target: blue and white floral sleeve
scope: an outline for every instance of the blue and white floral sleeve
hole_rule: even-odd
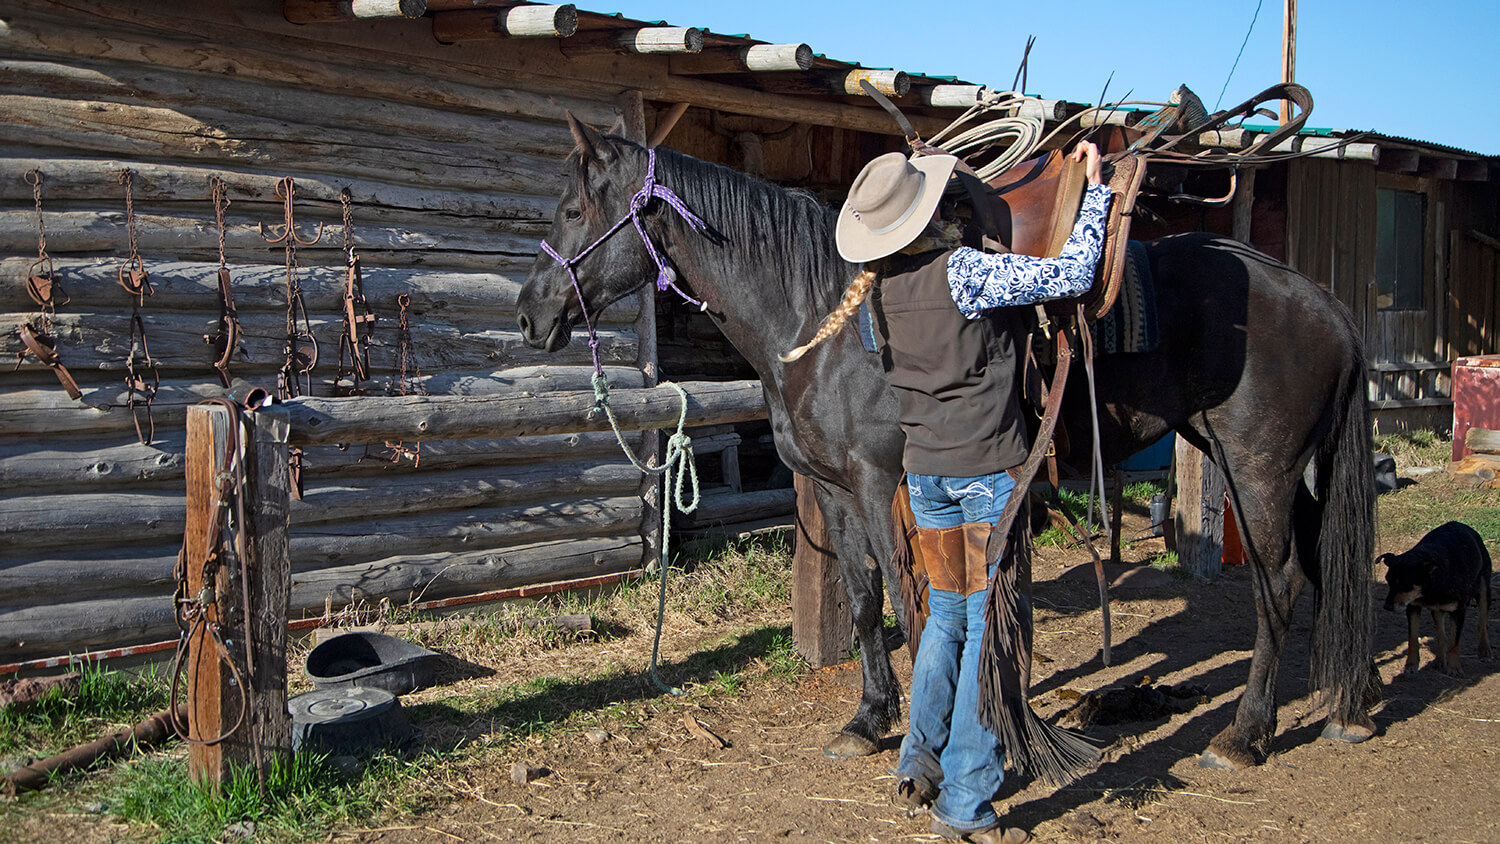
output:
[[[1077,221],[1059,257],[1043,258],[1013,254],[990,254],[966,247],[956,249],[948,260],[947,273],[951,295],[959,310],[969,319],[977,319],[986,308],[1031,304],[1045,300],[1079,295],[1090,288],[1101,251],[1106,212],[1111,196],[1108,185],[1088,185]]]

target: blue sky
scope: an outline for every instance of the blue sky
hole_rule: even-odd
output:
[[[1010,87],[1028,34],[1038,36],[1030,61],[1028,94],[1094,103],[1112,71],[1109,96],[1162,101],[1179,83],[1187,83],[1213,112],[1242,42],[1245,50],[1223,96],[1221,107],[1233,106],[1279,81],[1283,0],[1264,0],[1247,43],[1257,0],[1159,0],[1145,5],[1089,0],[1025,4],[972,0],[925,3],[835,0],[745,0],[733,3],[680,0],[598,0],[581,8],[749,36],[771,42],[803,42],[831,58],[936,75],[951,75],[1000,88]],[[1500,1],[1303,0],[1299,5],[1297,80],[1311,89],[1316,105],[1308,125],[1336,129],[1369,129],[1494,155],[1500,154]]]

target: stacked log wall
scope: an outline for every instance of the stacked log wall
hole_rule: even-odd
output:
[[[99,4],[81,11],[27,0],[0,5],[0,333],[11,359],[21,348],[16,328],[37,315],[24,286],[37,250],[36,214],[26,172],[40,170],[46,243],[68,300],[54,317],[58,351],[85,394],[75,402],[33,357],[0,374],[0,657],[22,658],[174,637],[170,595],[184,521],[184,408],[223,393],[204,336],[216,333],[218,242],[209,178],[221,177],[229,189],[224,242],[244,337],[230,367],[235,377],[274,390],[285,338],[286,272],[284,249],[262,237],[282,230],[277,180],[295,178],[297,229],[306,238],[323,225],[322,241],[296,250],[297,271],[320,354],[312,394],[333,395],[344,280],[340,191],[349,189],[364,289],[378,318],[371,343],[371,394],[396,390],[400,372],[397,296],[409,295],[414,384],[433,394],[509,395],[588,388],[591,371],[585,343],[550,356],[524,346],[514,325],[515,299],[561,190],[560,162],[573,145],[561,117],[565,108],[601,126],[618,112],[612,93],[525,76],[478,75],[417,61],[430,36],[422,29],[375,22],[366,28],[366,49],[320,48],[320,31],[289,38],[277,3],[164,9],[160,4]],[[607,433],[423,443],[419,459],[391,460],[384,446],[314,447],[306,451],[305,496],[292,510],[293,612],[384,596],[432,598],[621,571],[641,564],[642,481]],[[138,443],[124,379],[130,348],[130,297],[115,281],[128,247],[120,169],[132,169],[138,245],[155,290],[141,312],[161,385],[152,407],[156,436],[148,446]],[[634,302],[621,302],[603,315],[601,353],[616,387],[642,387]]]

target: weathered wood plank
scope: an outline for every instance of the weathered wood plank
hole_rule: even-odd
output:
[[[450,272],[408,267],[362,267],[362,286],[367,299],[380,317],[375,330],[388,334],[394,330],[397,296],[408,295],[415,332],[420,332],[426,319],[446,317],[457,322],[487,321],[496,326],[509,327],[530,259],[501,261],[493,272]],[[142,263],[156,292],[147,299],[147,309],[196,310],[218,319],[217,263],[145,259]],[[71,299],[63,312],[116,311],[128,306],[128,295],[118,286],[119,259],[58,259],[54,259],[54,276]],[[264,311],[285,314],[285,267],[275,263],[230,266],[236,306],[241,313]],[[341,313],[345,271],[343,265],[312,265],[300,267],[299,278],[305,304],[310,313]],[[21,313],[30,313],[36,308],[26,291],[26,280],[35,258],[15,257],[0,259],[0,309]],[[597,325],[616,326],[632,323],[639,315],[639,298],[630,296],[599,313]]]
[[[336,604],[387,597],[403,602],[416,595],[429,599],[625,571],[641,565],[641,549],[639,536],[562,541],[491,551],[428,555],[294,574],[289,611],[293,616],[323,609],[325,597],[334,596]],[[152,642],[176,635],[169,594],[163,593],[0,609],[0,652],[15,659],[82,651],[90,648]]]
[[[148,202],[210,202],[210,176],[223,178],[231,200],[279,203],[273,191],[282,174],[241,167],[230,168],[208,164],[140,161],[109,158],[44,158],[21,155],[0,155],[0,199],[23,203],[32,201],[31,186],[21,177],[35,168],[45,175],[44,193],[46,201],[117,199],[113,181],[120,169],[129,166],[135,173],[133,182],[137,197]],[[296,177],[297,198],[315,202],[338,203],[340,190],[349,189],[359,218],[373,210],[408,211],[474,218],[489,222],[512,220],[526,222],[550,221],[555,209],[556,196],[407,187],[380,181],[329,178],[326,174],[310,173]]]
[[[508,547],[591,536],[627,534],[640,525],[641,503],[637,496],[579,498],[555,503],[473,508],[454,512],[427,513],[391,518],[377,516],[361,521],[293,526],[290,536],[290,559],[293,572],[370,562],[410,554],[427,554],[453,549],[502,551]],[[63,595],[69,601],[148,594],[167,595],[173,589],[177,547],[176,543],[141,547],[63,547],[30,556],[0,558],[0,611],[58,603]]]
[[[242,680],[250,691],[243,726],[222,744],[221,754],[199,768],[198,782],[210,777],[221,785],[233,778],[235,766],[257,768],[263,777],[290,760],[292,749],[291,723],[287,710],[287,618],[291,576],[289,571],[286,516],[292,490],[286,440],[287,419],[279,407],[252,414],[245,422],[244,508],[247,558],[241,569],[240,595],[233,588],[220,590],[221,617],[233,619],[224,632],[229,641],[245,641]],[[240,693],[232,687],[206,690],[217,695],[223,712]],[[222,722],[225,730],[232,728],[226,711]],[[245,609],[238,617],[232,610],[238,605]],[[199,659],[213,657],[200,650]],[[195,757],[190,753],[190,776]],[[195,687],[194,695],[206,691]]]
[[[610,424],[605,413],[596,407],[593,392],[556,393],[518,399],[505,397],[479,398],[456,396],[406,396],[378,400],[299,398],[286,403],[292,416],[292,443],[300,445],[394,439],[413,441],[431,438],[450,439],[472,436],[504,436],[608,430]],[[687,392],[687,424],[709,424],[765,418],[763,390],[758,381],[733,382],[686,382],[679,385]],[[680,411],[678,393],[668,385],[638,390],[616,390],[609,400],[622,429],[664,428],[676,424]]]
[[[641,527],[642,503],[637,496],[589,497],[539,505],[470,509],[452,513],[436,513],[397,518],[381,518],[374,522],[336,523],[297,526],[292,532],[291,555],[293,570],[298,572],[401,556],[427,554],[458,548],[467,549],[487,548],[501,553],[508,546],[603,535],[624,535]]]
[[[584,495],[617,495],[634,493],[640,475],[624,460],[613,462],[586,460],[503,468],[464,469],[447,472],[418,472],[396,476],[356,477],[337,485],[310,486],[292,508],[293,522],[298,525],[483,506],[540,502]],[[179,491],[11,495],[0,499],[0,544],[11,550],[69,547],[106,547],[123,543],[164,543],[183,535],[185,501]]]
[[[286,87],[221,75],[207,76],[145,68],[133,63],[71,59],[60,61],[0,59],[0,87],[13,94],[43,97],[143,103],[197,112],[210,108],[223,113],[381,133],[399,133],[404,139],[476,145],[559,158],[572,149],[573,141],[558,113],[549,121],[515,120],[496,115],[477,115],[344,93],[336,94],[305,87]]]
[[[535,257],[539,236],[463,230],[364,225],[356,223],[356,246],[364,252],[407,254],[406,267],[430,254],[424,264],[452,260],[455,254],[486,256],[485,265],[497,260],[514,263]],[[124,254],[129,240],[122,208],[118,211],[46,211],[44,217],[49,250],[55,254],[96,252]],[[154,214],[137,209],[138,245],[143,255],[210,256],[217,266],[217,238],[211,210],[205,208],[204,216]],[[231,262],[263,265],[281,256],[283,251],[269,243],[260,224],[272,218],[269,212],[258,220],[226,218],[225,248]],[[0,210],[0,252],[34,255],[36,244],[36,219],[34,209]],[[344,262],[337,231],[329,230],[318,247],[298,248],[299,264],[342,266]],[[298,208],[299,229],[304,237],[317,232],[318,215],[312,205]],[[325,220],[332,221],[334,209],[318,208]]]
[[[195,606],[202,620],[192,624],[187,634],[187,688],[189,768],[199,784],[216,785],[226,761],[223,738],[235,725],[233,718],[245,712],[248,705],[242,677],[219,655],[216,628],[225,628],[225,637],[243,642],[243,637],[228,637],[228,630],[235,627],[232,608],[222,600],[208,599]],[[222,533],[211,529],[216,515],[228,502],[221,497],[217,476],[228,455],[236,453],[229,441],[236,422],[224,407],[201,406],[190,409],[187,420],[187,448],[192,457],[188,460],[186,505],[187,517],[184,536],[185,596],[232,595],[230,573],[223,563],[211,568],[206,563],[215,552]],[[237,690],[241,696],[239,708],[225,700]],[[233,551],[226,551],[223,560],[239,560]],[[244,660],[239,659],[240,673],[245,670]]]
[[[560,352],[548,353],[526,345],[518,330],[493,329],[428,318],[412,329],[412,349],[424,370],[473,370],[487,365],[501,367],[547,362],[576,365],[589,362],[589,349],[585,343],[575,343]],[[58,313],[53,319],[57,353],[77,378],[90,369],[123,373],[129,355],[132,319],[126,304],[119,314]],[[142,313],[152,360],[165,375],[170,370],[196,370],[211,378],[212,351],[202,337],[216,333],[218,317],[148,309]],[[231,361],[231,369],[249,368],[265,372],[280,369],[286,336],[284,316],[252,312],[241,315],[240,353]],[[337,369],[338,338],[343,326],[341,315],[312,316],[311,329],[321,351],[315,374],[332,377]],[[388,329],[370,336],[370,370],[381,375],[400,372],[400,348],[393,331]],[[637,343],[630,328],[600,330],[600,359],[611,364],[634,363]],[[0,314],[0,336],[15,336],[20,325],[30,318],[25,314]],[[30,356],[18,367],[24,371],[47,369]],[[480,317],[480,323],[488,324],[494,317]],[[396,322],[387,311],[388,324]],[[86,394],[85,403],[95,402]]]
[[[292,606],[298,610],[322,606],[325,598],[331,596],[336,605],[388,597],[396,601],[433,599],[513,586],[586,577],[626,570],[641,565],[641,537],[631,536],[599,537],[488,551],[420,555],[299,573],[293,577]]]
[[[634,494],[639,480],[639,472],[622,459],[618,462],[580,461],[517,467],[503,471],[496,469],[461,470],[429,476],[420,472],[401,476],[351,479],[347,484],[322,486],[306,490],[303,499],[292,504],[292,521],[297,527],[318,523],[366,519],[375,514],[385,517],[434,511],[450,511],[474,507],[540,503],[590,495],[616,496]]]
[[[694,527],[702,527],[718,523],[754,521],[775,516],[790,516],[797,511],[797,492],[793,489],[770,489],[738,493],[732,492],[704,495],[697,509],[684,519],[687,524]]]
[[[125,389],[117,373],[90,373],[86,370],[75,373],[84,392],[83,402],[70,400],[49,373],[17,373],[0,381],[17,385],[0,394],[0,435],[33,435],[42,430],[53,436],[133,430]],[[591,367],[540,365],[485,371],[463,370],[424,375],[419,384],[429,393],[477,396],[512,394],[523,397],[554,391],[591,390]],[[186,406],[226,393],[217,382],[165,378],[153,404],[153,416],[161,432],[182,426]],[[611,384],[624,389],[642,387],[642,373],[630,367],[608,366],[605,370]],[[266,378],[274,362],[261,363],[256,381],[274,385],[274,377]],[[315,392],[331,393],[331,380],[315,379]],[[38,379],[27,384],[26,377]]]
[[[557,158],[454,143],[403,141],[396,135],[294,123],[208,109],[191,114],[161,106],[0,94],[0,142],[26,147],[40,140],[71,150],[153,158],[179,158],[282,167],[295,161],[297,168],[360,178],[469,190],[477,181],[492,185],[496,191],[541,194],[560,192],[563,184]]]
[[[599,97],[582,93],[583,86],[527,73],[507,73],[509,84],[482,84],[477,68],[449,72],[445,63],[398,53],[386,53],[380,66],[370,63],[367,47],[330,43],[332,33],[323,29],[317,41],[246,36],[248,30],[215,22],[161,20],[149,32],[102,9],[89,26],[81,25],[78,14],[59,13],[47,3],[27,3],[27,14],[10,18],[6,47],[17,54],[51,59],[60,55],[115,60],[200,74],[227,75],[237,78],[482,114],[500,114],[555,121],[565,108],[583,120],[605,126],[613,119],[613,109]]]

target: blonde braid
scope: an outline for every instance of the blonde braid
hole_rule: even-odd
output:
[[[867,297],[877,277],[876,272],[871,269],[863,269],[853,280],[845,292],[839,304],[825,319],[814,337],[808,342],[779,357],[782,362],[792,362],[798,360],[811,349],[837,332],[857,312],[860,305]]]

